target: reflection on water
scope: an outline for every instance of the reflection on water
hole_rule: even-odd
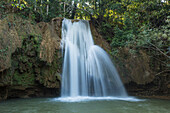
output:
[[[0,103],[0,113],[169,113],[170,111],[170,101],[168,100],[148,99],[141,99],[144,101],[138,101],[115,99],[105,99],[107,100],[99,99],[95,100],[93,99],[89,99],[89,101],[82,101],[82,100],[79,102],[63,102],[60,97],[60,99],[52,98],[34,98],[30,99],[15,99],[4,101]]]

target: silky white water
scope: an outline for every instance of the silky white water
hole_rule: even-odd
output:
[[[123,85],[116,70],[116,69],[111,60],[105,51],[100,47],[94,44],[90,28],[89,22],[84,20],[80,20],[77,22],[72,22],[72,21],[68,19],[64,19],[62,23],[62,38],[61,43],[63,59],[63,64],[61,88],[61,97],[74,97],[72,98],[81,97],[91,96],[96,97],[107,97],[111,96],[118,97],[127,97],[127,94]]]

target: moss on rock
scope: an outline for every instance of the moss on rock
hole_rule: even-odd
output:
[[[13,14],[9,14],[6,18],[0,20],[0,58],[1,63],[0,66],[0,88],[5,87],[4,91],[8,90],[10,92],[6,93],[0,91],[0,98],[2,99],[18,97],[16,96],[19,95],[22,97],[28,97],[33,95],[36,96],[41,95],[41,96],[45,95],[44,93],[40,94],[36,94],[49,90],[46,89],[53,89],[54,92],[49,93],[45,93],[51,95],[55,94],[58,95],[60,86],[60,79],[59,81],[61,70],[61,57],[59,49],[60,42],[60,38],[57,33],[61,31],[56,31],[52,28],[60,29],[56,27],[61,25],[52,25],[58,22],[48,23],[44,23],[45,26],[43,28],[40,24],[36,24],[30,20],[23,19]],[[42,57],[41,55],[44,48],[43,54],[48,57]],[[22,90],[23,93],[20,92],[23,87],[26,90]],[[44,41],[48,44],[43,45]],[[32,89],[31,94],[30,89]],[[21,93],[21,95],[16,93]]]

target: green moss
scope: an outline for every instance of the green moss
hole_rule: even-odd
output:
[[[31,73],[26,73],[20,74],[17,70],[14,74],[13,79],[13,84],[16,85],[20,85],[24,86],[33,85],[35,81],[35,77],[34,77],[33,73],[29,72]]]
[[[18,58],[18,60],[24,62],[28,62],[28,60],[27,56],[22,55],[24,56],[20,55]]]
[[[14,68],[15,72],[12,74],[13,78],[13,84],[16,85],[20,85],[25,86],[34,85],[35,83],[35,78],[38,73],[35,72],[35,68],[39,65],[40,62],[38,60],[39,57],[37,56],[39,53],[39,49],[42,37],[38,34],[28,34],[23,33],[22,35],[22,41],[23,39],[22,47],[17,49],[15,53],[12,56],[12,67]],[[23,34],[27,35],[25,37]],[[15,65],[16,64],[18,65]]]

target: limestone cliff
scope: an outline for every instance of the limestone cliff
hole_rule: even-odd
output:
[[[45,23],[43,22],[38,24],[30,20],[23,19],[14,14],[10,14],[5,18],[0,20],[0,100],[3,99],[20,97],[24,98],[29,97],[51,96],[55,96],[59,95],[60,85],[60,76],[62,63],[60,52],[60,47],[59,49],[60,44],[61,34],[61,18],[57,18],[53,20],[49,23]]]

